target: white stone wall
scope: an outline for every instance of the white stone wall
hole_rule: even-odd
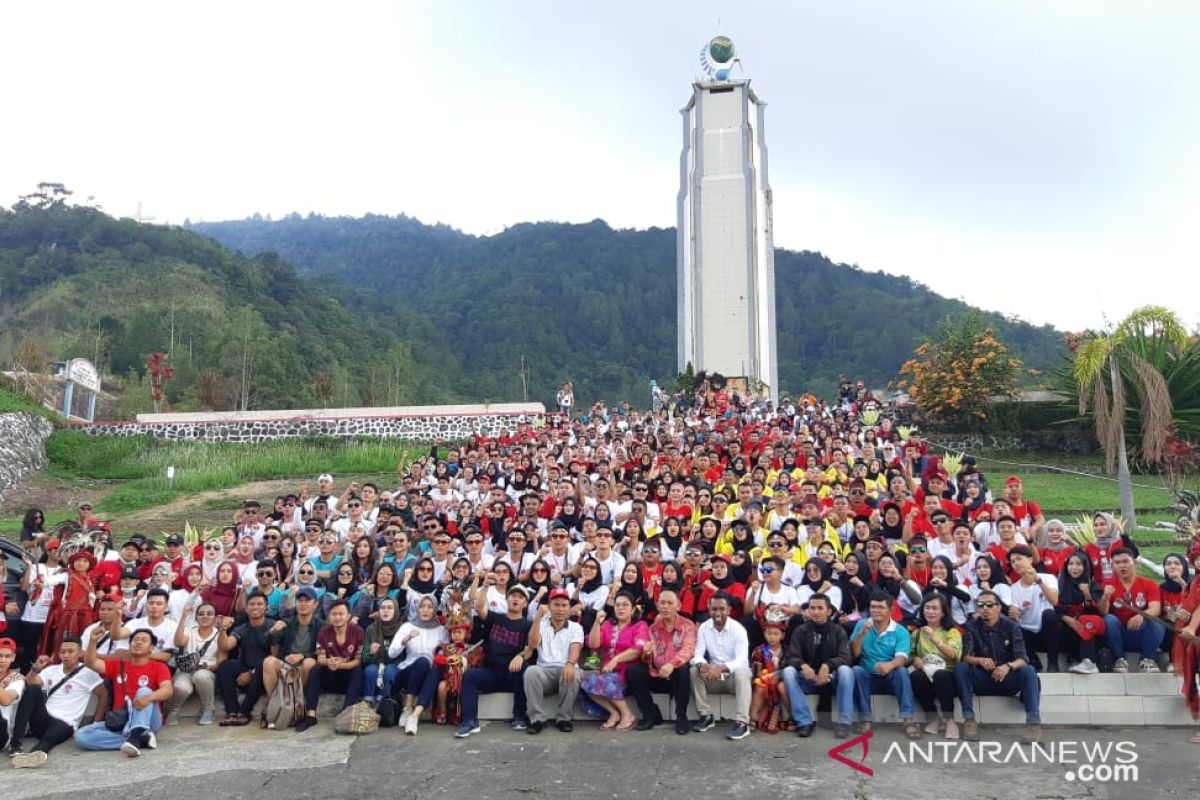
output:
[[[47,464],[45,443],[53,431],[53,425],[45,418],[37,415],[24,413],[0,414],[0,500],[29,473],[44,468]]]

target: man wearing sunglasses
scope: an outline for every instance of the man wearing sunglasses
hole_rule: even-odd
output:
[[[979,613],[965,625],[963,636],[963,656],[955,670],[955,680],[961,704],[964,721],[962,732],[963,738],[969,741],[979,741],[978,725],[973,708],[973,697],[977,695],[996,696],[1014,696],[1020,692],[1026,714],[1026,724],[1020,740],[1027,743],[1040,741],[1041,733],[1040,714],[1040,688],[1036,672],[1029,664],[1022,633],[1018,622],[1002,614],[1000,599],[994,592],[986,590],[979,593],[976,604]]]
[[[268,606],[267,616],[272,619],[281,619],[284,601],[288,597],[287,593],[276,585],[277,574],[274,564],[268,561],[260,561],[255,569],[256,585],[247,590],[247,594],[257,593],[267,598]]]

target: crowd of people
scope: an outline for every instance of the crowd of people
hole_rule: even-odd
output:
[[[0,742],[16,767],[39,767],[62,742],[135,756],[155,747],[161,727],[179,724],[183,703],[197,696],[200,725],[313,728],[321,694],[340,695],[347,710],[364,703],[410,736],[426,718],[464,738],[478,732],[481,694],[512,693],[511,728],[532,733],[573,730],[579,700],[607,731],[646,731],[672,720],[678,735],[714,727],[713,694],[733,696],[730,741],[758,732],[813,735],[812,694],[840,739],[872,727],[872,695],[895,695],[905,736],[978,739],[973,699],[981,695],[1019,695],[1026,711],[1025,741],[1041,737],[1038,672],[1158,672],[1168,664],[1180,676],[1193,717],[1200,709],[1196,675],[1200,546],[1165,558],[1161,582],[1139,575],[1136,547],[1106,511],[1093,516],[1094,541],[1078,546],[1061,520],[1047,519],[1015,474],[993,485],[969,456],[952,475],[916,431],[903,437],[887,415],[863,415],[875,401],[851,383],[830,406],[809,395],[772,404],[721,390],[659,401],[649,413],[597,404],[580,413],[560,394],[561,414],[434,448],[398,470],[398,484],[338,482],[331,475],[267,504],[246,499],[226,527],[197,542],[119,535],[80,506],[78,536],[54,539],[35,508],[21,531],[27,565],[17,596],[3,599],[8,628],[0,640]],[[673,699],[665,713],[654,693]]]

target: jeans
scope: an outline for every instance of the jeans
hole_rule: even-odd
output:
[[[787,689],[793,720],[798,725],[808,725],[813,723],[811,712],[805,695],[819,691],[820,687],[806,679],[795,667],[789,666],[782,671],[782,678]],[[850,666],[842,665],[831,678],[836,688],[837,711],[836,722],[849,725],[852,721],[856,683],[854,672]]]
[[[868,672],[863,666],[854,666],[853,671],[856,685],[855,703],[860,719],[867,721],[873,720],[873,714],[871,698],[872,694],[892,694],[897,698],[901,720],[912,720],[915,714],[914,699],[909,674],[905,668],[895,668],[885,676],[872,671]]]
[[[305,689],[307,711],[315,711],[321,692],[344,694],[343,708],[347,708],[361,700],[363,681],[363,670],[361,666],[348,670],[335,671],[318,665],[311,669]]]
[[[138,728],[153,732],[160,730],[162,725],[162,716],[158,704],[152,702],[142,709],[136,709],[127,698],[126,705],[129,711],[129,720],[121,733],[109,731],[104,722],[96,722],[81,728],[75,734],[75,742],[82,750],[118,750],[127,739],[131,731]],[[153,690],[147,687],[142,687],[135,693],[137,698],[153,695]]]
[[[1126,650],[1138,650],[1141,658],[1154,660],[1164,639],[1165,629],[1160,624],[1143,619],[1141,627],[1137,630],[1128,629],[1115,615],[1107,614],[1104,618],[1106,627],[1105,636],[1106,643],[1117,658],[1123,657]]]
[[[973,706],[973,696],[1015,696],[1019,691],[1025,708],[1027,724],[1040,724],[1040,686],[1036,672],[1032,666],[1026,665],[1015,671],[1010,672],[1002,682],[996,681],[989,672],[982,668],[959,663],[955,670],[955,680],[958,690],[964,720],[973,720],[975,716]]]
[[[228,659],[220,664],[217,671],[217,679],[227,714],[241,714],[250,717],[256,703],[265,692],[262,676],[262,664],[252,668],[239,659]],[[246,696],[239,705],[237,679],[243,672],[253,671],[250,683],[245,687]]]
[[[394,687],[399,670],[398,664],[383,664],[371,663],[364,667],[363,683],[364,687],[363,692],[366,699],[378,699],[390,696]],[[382,684],[379,678],[382,674]]]
[[[396,684],[403,687],[404,695],[417,695],[416,704],[424,708],[431,708],[437,686],[440,680],[440,673],[432,665],[428,659],[421,657],[407,667],[399,670],[396,676]]]
[[[478,712],[479,696],[483,694],[508,691],[513,693],[513,704],[512,719],[517,720],[527,720],[527,707],[524,686],[523,671],[511,672],[506,669],[468,668],[463,676],[461,701],[462,705],[462,720],[467,721],[478,721]]]

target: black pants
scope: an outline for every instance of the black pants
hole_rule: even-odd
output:
[[[23,672],[27,671],[39,654],[39,649],[44,628],[44,623],[38,623],[22,621],[17,626],[15,636],[18,646],[14,667]]]
[[[7,733],[12,735],[8,745],[12,750],[20,747],[27,733],[31,733],[39,738],[34,750],[48,753],[56,746],[72,738],[75,732],[71,725],[49,714],[46,708],[46,696],[42,686],[29,686],[23,693],[14,718],[12,730]]]
[[[956,690],[954,672],[945,668],[935,671],[932,681],[922,669],[915,669],[909,674],[914,695],[927,714],[940,710],[943,716],[953,719]]]
[[[667,679],[650,676],[648,665],[641,662],[634,662],[626,669],[626,683],[629,690],[634,696],[643,719],[663,720],[663,715],[651,696],[653,691],[669,693],[674,701],[677,720],[687,720],[687,709],[691,694],[690,669],[688,665],[675,669]]]
[[[1085,658],[1096,662],[1097,642],[1103,643],[1103,637],[1086,640],[1082,639],[1073,629],[1066,625],[1062,625],[1059,636],[1060,648],[1067,656],[1069,661],[1079,661]]]
[[[217,682],[227,715],[238,714],[249,716],[252,712],[256,703],[265,692],[262,676],[262,666],[251,667],[239,659],[228,659],[219,666],[217,672]],[[253,671],[252,679],[246,689],[245,697],[239,706],[237,679],[243,672]]]
[[[1061,619],[1053,609],[1046,609],[1041,616],[1041,630],[1035,633],[1022,628],[1022,632],[1026,651],[1031,664],[1037,669],[1041,670],[1036,653],[1043,650],[1047,653],[1047,657],[1050,664],[1057,665],[1060,649]]]

